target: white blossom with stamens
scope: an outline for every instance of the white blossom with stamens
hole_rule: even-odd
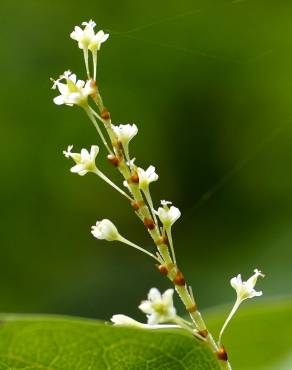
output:
[[[78,42],[78,47],[81,49],[88,49],[90,44],[93,42],[95,35],[94,28],[97,24],[93,21],[91,20],[88,22],[83,22],[82,25],[85,26],[83,30],[80,26],[75,26],[74,30],[75,31],[71,32],[70,37]]]
[[[94,53],[95,51],[100,50],[101,46],[101,44],[105,42],[109,37],[109,34],[104,33],[104,31],[102,30],[100,30],[93,36],[89,45],[88,48],[90,50]]]
[[[77,76],[69,71],[67,71],[57,79],[53,84],[52,89],[58,88],[61,95],[57,96],[53,100],[56,105],[62,105],[64,104],[69,106],[78,105],[83,107],[87,106],[88,96],[96,92],[96,87],[93,85],[91,80],[86,82],[82,80],[77,80]],[[65,83],[60,81],[65,80]]]
[[[97,51],[101,49],[101,44],[105,42],[108,38],[110,34],[105,34],[103,30],[98,31],[95,35],[94,27],[97,25],[94,21],[90,20],[89,22],[83,22],[82,25],[85,26],[84,29],[78,26],[75,27],[73,32],[70,35],[71,38],[77,41],[80,49],[83,49],[84,57],[85,64],[88,77],[90,76],[89,66],[88,59],[88,50],[92,51],[94,73],[93,71],[93,79],[96,80],[97,60]]]
[[[147,314],[148,322],[149,325],[154,325],[156,324],[175,321],[176,317],[176,310],[173,304],[173,296],[174,290],[170,289],[166,290],[162,295],[157,288],[151,288],[148,294],[148,300],[143,301],[139,306],[140,310]]]
[[[236,302],[235,303],[221,330],[219,336],[219,345],[221,342],[222,336],[225,329],[228,324],[238,309],[240,305],[244,300],[260,296],[263,294],[262,291],[255,291],[255,287],[258,277],[264,277],[264,274],[256,268],[253,275],[246,281],[242,281],[241,274],[239,274],[235,277],[230,280],[231,286],[235,289],[237,296]]]
[[[177,207],[173,206],[169,207],[172,203],[167,201],[162,200],[161,203],[162,207],[159,207],[156,213],[158,216],[163,225],[166,229],[172,226],[177,220],[181,215],[180,211]]]
[[[258,277],[264,277],[264,273],[263,275],[259,270],[255,269],[254,271],[254,275],[251,276],[248,280],[244,282],[242,281],[241,274],[238,274],[237,277],[232,278],[230,281],[231,286],[236,290],[237,295],[237,299],[241,302],[245,300],[246,299],[255,297],[263,295],[262,291],[257,291],[254,289],[257,281]]]
[[[80,153],[72,153],[71,150],[73,149],[73,145],[69,145],[67,151],[63,151],[63,153],[67,159],[71,157],[75,162],[77,164],[70,169],[71,173],[76,173],[82,176],[89,172],[95,172],[97,169],[95,164],[95,160],[97,155],[99,151],[99,147],[95,145],[91,146],[90,152],[86,149],[82,149]]]
[[[96,225],[92,226],[92,228],[91,232],[95,238],[102,240],[113,241],[122,239],[116,227],[111,221],[107,219],[103,219],[102,221],[98,221],[97,220]]]
[[[148,168],[146,171],[143,169],[139,167],[137,169],[139,180],[139,188],[143,190],[144,191],[148,191],[149,185],[152,182],[157,181],[159,177],[157,173],[155,171],[155,167],[151,165]]]

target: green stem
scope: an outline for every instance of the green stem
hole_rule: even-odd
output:
[[[84,109],[91,121],[95,127],[103,143],[110,154],[113,154],[112,151],[108,145],[106,140],[98,124],[91,111],[91,108],[89,106],[85,106]]]
[[[125,197],[132,202],[133,200],[128,194],[121,189],[114,183],[105,175],[99,170],[96,168],[93,172],[106,182],[112,187]]]
[[[120,237],[119,241],[124,243],[144,253],[153,258],[157,261],[159,262],[159,259],[154,255],[143,248],[139,246],[134,243],[133,243],[125,238],[121,236]]]

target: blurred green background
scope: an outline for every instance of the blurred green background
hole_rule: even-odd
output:
[[[161,180],[151,186],[157,206],[160,199],[172,200],[182,211],[183,215],[173,229],[178,260],[202,307],[209,307],[233,300],[235,295],[228,280],[241,271],[247,278],[256,266],[268,275],[260,284],[267,297],[280,297],[291,294],[292,222],[292,2],[285,0],[274,1],[262,0],[228,1],[216,0],[146,1],[27,1],[22,2],[5,1],[1,3],[1,146],[0,312],[32,312],[70,314],[108,319],[113,313],[125,313],[141,319],[137,305],[151,287],[168,288],[169,284],[156,270],[149,259],[120,244],[97,241],[90,235],[90,227],[97,219],[110,218],[116,224],[123,235],[151,250],[153,246],[144,229],[123,198],[91,174],[82,178],[69,172],[72,163],[63,158],[62,150],[73,143],[76,150],[99,142],[94,129],[80,109],[53,105],[50,77],[56,77],[67,68],[85,78],[81,51],[69,36],[74,26],[91,18],[103,29],[110,33],[110,39],[103,45],[99,61],[98,81],[105,101],[115,123],[137,123],[140,133],[131,144],[132,152],[140,166],[155,165]],[[103,149],[98,160],[100,166],[115,182],[121,179],[108,164]]]

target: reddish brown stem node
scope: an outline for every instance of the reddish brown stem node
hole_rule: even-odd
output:
[[[147,229],[152,230],[155,228],[155,225],[152,219],[145,217],[144,220],[144,225],[145,225]]]
[[[185,286],[186,282],[185,283],[185,279],[181,271],[179,270],[178,269],[175,277],[173,280],[173,283],[178,286]]]
[[[166,235],[165,235],[161,237],[155,241],[155,242],[157,246],[162,245],[168,245],[168,239]]]
[[[128,183],[139,183],[139,177],[137,173],[138,172],[134,172],[130,178],[128,179]]]
[[[198,334],[205,338],[208,336],[208,330],[206,329],[204,330],[202,330],[198,332]]]
[[[163,275],[167,276],[168,274],[168,270],[166,266],[167,265],[157,265],[158,269]]]
[[[107,157],[107,158],[111,164],[115,167],[118,167],[120,162],[119,158],[113,154],[109,154]]]
[[[101,113],[101,118],[105,120],[109,120],[110,118],[110,112],[105,108],[104,108]]]
[[[194,304],[190,306],[186,309],[189,313],[192,313],[196,311],[197,310],[197,306],[198,305]]]
[[[218,359],[219,359],[223,361],[227,361],[228,360],[228,356],[226,351],[224,347],[225,346],[221,346],[217,353],[217,355]]]

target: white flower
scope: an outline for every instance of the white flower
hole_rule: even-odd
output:
[[[75,26],[74,31],[69,35],[72,39],[77,41],[80,49],[88,49],[89,46],[93,39],[95,35],[94,28],[97,24],[93,21],[91,20],[88,22],[83,22],[82,25],[86,27],[83,29],[78,26]]]
[[[121,237],[117,229],[113,223],[109,220],[108,219],[104,219],[101,221],[97,221],[95,226],[92,226],[92,232],[91,230],[92,235],[98,239],[104,239],[108,241],[111,241],[120,240]]]
[[[228,324],[244,300],[263,295],[262,291],[258,291],[254,290],[258,277],[265,277],[258,269],[254,269],[254,274],[247,281],[243,282],[240,274],[230,280],[231,286],[235,289],[237,294],[237,298],[235,303],[222,328],[219,335],[219,345],[221,342],[222,336]]]
[[[162,200],[160,204],[164,207],[159,207],[157,212],[156,213],[159,217],[160,220],[166,229],[172,226],[181,215],[181,213],[179,209],[173,206],[169,207],[168,205],[173,203],[166,201]]]
[[[155,167],[151,165],[148,168],[146,171],[141,168],[138,167],[137,169],[139,180],[139,186],[143,191],[147,191],[150,183],[158,180],[159,176],[155,172]]]
[[[76,165],[69,170],[73,173],[77,173],[81,176],[84,176],[86,173],[91,172],[95,172],[96,170],[95,160],[97,155],[99,151],[99,147],[94,145],[90,147],[92,148],[91,149],[89,153],[88,150],[84,149],[81,150],[81,153],[72,153],[71,151],[73,147],[73,145],[68,146],[68,147],[67,151],[62,151],[66,158],[71,158],[75,161]]]
[[[170,289],[166,290],[162,295],[157,288],[151,288],[148,294],[148,300],[142,302],[139,306],[140,310],[147,314],[148,322],[149,325],[154,325],[159,323],[170,322],[174,321],[176,317],[176,310],[173,305],[173,296],[174,290]]]
[[[89,66],[88,61],[88,49],[92,52],[94,72],[93,76],[96,81],[97,59],[97,51],[101,49],[101,44],[107,40],[110,34],[105,34],[102,30],[98,31],[95,35],[94,28],[97,24],[91,20],[88,22],[83,22],[82,25],[86,27],[83,29],[78,26],[75,27],[74,30],[70,35],[71,38],[77,41],[80,49],[83,49],[85,65],[86,67],[87,75],[90,76]]]
[[[85,81],[81,80],[77,80],[77,76],[69,71],[65,71],[63,75],[61,75],[59,79],[54,82],[52,89],[58,88],[58,90],[62,94],[56,97],[53,100],[56,105],[60,105],[64,104],[69,106],[78,105],[83,106],[87,105],[88,96],[96,92],[96,87],[93,85],[91,80],[88,80],[85,84]],[[66,83],[65,83],[59,81],[66,80]]]
[[[263,295],[262,291],[256,291],[254,288],[256,284],[258,276],[263,277],[265,276],[259,270],[255,269],[254,271],[254,275],[251,276],[246,282],[242,282],[241,274],[237,275],[237,277],[232,278],[230,281],[231,286],[236,290],[238,300],[243,301],[246,299],[251,298]]]
[[[137,126],[134,124],[127,124],[125,125],[114,126],[114,125],[111,126],[118,139],[122,144],[123,145],[127,145],[133,137],[137,134],[138,130]]]
[[[95,50],[100,50],[101,46],[101,44],[105,42],[109,37],[109,34],[105,34],[103,30],[99,30],[96,35],[94,35],[88,47],[88,49],[92,51],[93,52],[97,51]]]
[[[77,41],[80,49],[88,49],[92,51],[99,50],[101,46],[101,44],[107,40],[109,36],[109,34],[105,34],[102,30],[98,31],[95,35],[94,28],[96,25],[95,21],[90,20],[89,22],[83,22],[82,25],[85,26],[83,30],[80,26],[75,26],[74,31],[69,35],[72,39]]]

